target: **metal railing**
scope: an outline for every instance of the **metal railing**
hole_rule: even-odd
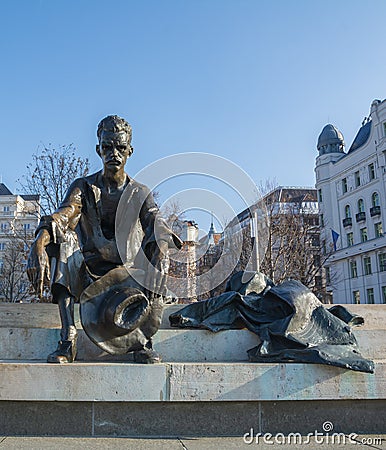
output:
[[[343,226],[345,227],[352,226],[352,218],[350,217],[346,217],[348,218],[344,218],[342,222],[343,222]]]
[[[381,214],[381,210],[380,206],[374,206],[370,208],[370,215],[371,217],[376,216]]]

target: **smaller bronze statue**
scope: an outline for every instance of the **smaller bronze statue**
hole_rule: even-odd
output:
[[[166,275],[168,248],[181,246],[181,242],[162,219],[149,189],[128,176],[124,170],[126,161],[133,151],[131,144],[132,132],[131,126],[123,119],[117,116],[108,116],[99,123],[97,133],[99,143],[95,148],[103,163],[103,170],[88,176],[77,179],[72,183],[59,208],[49,216],[42,217],[29,256],[27,272],[38,296],[42,296],[45,283],[50,279],[53,302],[58,304],[62,324],[60,341],[56,350],[48,356],[47,361],[51,363],[71,362],[75,359],[77,334],[74,319],[74,302],[80,301],[81,322],[88,336],[101,348],[111,354],[134,352],[134,361],[141,363],[154,363],[160,361],[160,356],[152,349],[151,338],[159,328],[162,312],[162,295]],[[117,243],[116,211],[123,201],[124,222],[121,227],[126,234],[127,246],[124,261]],[[155,271],[148,269],[155,266]]]

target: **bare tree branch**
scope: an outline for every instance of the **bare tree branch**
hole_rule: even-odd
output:
[[[25,194],[40,195],[40,207],[42,215],[47,215],[54,211],[59,205],[72,181],[76,178],[87,175],[89,168],[89,163],[88,158],[84,159],[76,156],[74,146],[72,144],[60,146],[57,149],[51,146],[40,148],[37,153],[32,155],[32,163],[27,165],[27,175],[18,181]]]
[[[29,247],[27,243],[31,238],[31,236],[28,237],[26,233],[17,234],[11,230],[7,239],[2,257],[2,265],[0,269],[0,296],[4,298],[4,301],[13,302],[19,302],[31,297],[31,286],[26,275],[25,269],[27,256],[29,251]]]

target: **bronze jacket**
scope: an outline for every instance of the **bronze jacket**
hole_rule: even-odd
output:
[[[128,184],[121,197],[116,214],[114,238],[109,239],[103,234],[101,223],[101,194],[103,189],[102,172],[100,171],[89,176],[76,179],[69,188],[61,204],[55,212],[48,216],[43,216],[37,229],[36,235],[43,227],[50,232],[52,244],[57,245],[64,244],[66,256],[62,250],[58,256],[62,264],[64,259],[80,249],[85,263],[90,274],[97,277],[102,275],[112,268],[124,264],[129,267],[145,267],[144,256],[151,260],[151,252],[156,241],[160,239],[167,241],[170,247],[181,248],[181,241],[170,229],[160,215],[152,195],[147,187],[128,177]],[[68,244],[73,240],[76,244]]]

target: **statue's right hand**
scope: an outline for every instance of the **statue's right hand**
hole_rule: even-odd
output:
[[[27,264],[27,275],[37,295],[40,299],[42,298],[45,284],[48,284],[50,275],[50,270],[49,259],[46,250],[46,246],[49,242],[49,235],[44,233],[40,233],[32,245],[31,248]]]

